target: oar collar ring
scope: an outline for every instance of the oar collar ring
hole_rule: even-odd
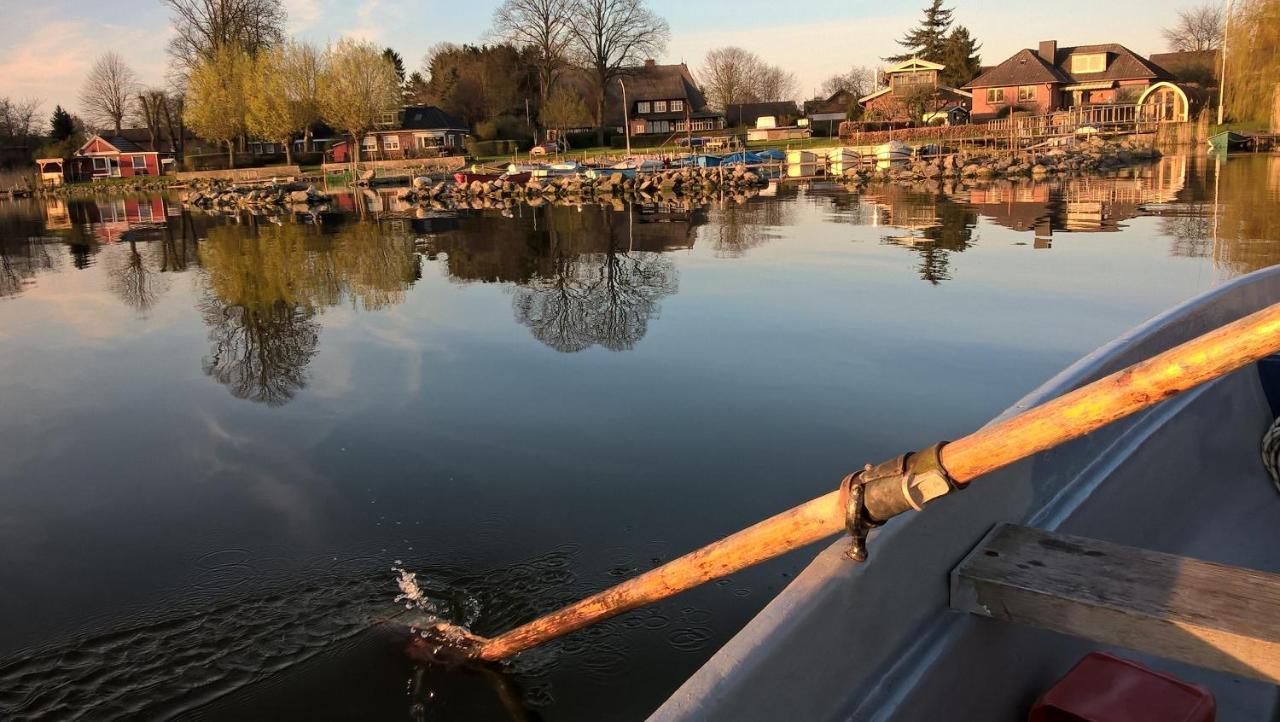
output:
[[[875,466],[868,464],[860,471],[847,475],[840,484],[840,507],[845,515],[845,525],[852,541],[846,556],[856,561],[864,561],[867,557],[866,539],[869,531],[893,517],[910,510],[920,511],[933,500],[957,490],[963,488],[946,470],[941,461],[941,451],[946,441],[912,453],[904,454]]]

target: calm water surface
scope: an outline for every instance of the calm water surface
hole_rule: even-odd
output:
[[[396,601],[394,565],[417,573],[439,610],[483,633],[496,633],[829,489],[852,467],[971,430],[1072,361],[1151,315],[1230,278],[1280,260],[1280,157],[1234,158],[1219,170],[1206,158],[1173,157],[1124,177],[977,189],[875,190],[860,196],[821,186],[784,186],[758,198],[692,210],[592,206],[415,214],[383,196],[354,198],[319,218],[190,215],[162,197],[0,204],[0,665],[0,717],[256,719],[638,719],[653,709],[789,581],[813,553],[810,549],[522,655],[504,677],[414,669],[401,652],[409,613]]]

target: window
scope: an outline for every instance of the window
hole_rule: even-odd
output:
[[[438,146],[438,139],[428,134],[415,134],[415,144],[418,149],[430,149]]]
[[[105,157],[95,156],[92,160],[93,171],[95,176],[103,174],[109,174],[110,170],[110,163],[109,159]]]
[[[637,114],[647,114],[651,112],[651,105],[648,101],[637,102],[636,109]]]
[[[135,155],[131,157],[133,170],[145,170],[147,166],[145,156],[141,155]]]
[[[1102,72],[1106,70],[1107,56],[1104,52],[1095,54],[1077,55],[1071,56],[1071,73],[1089,73]]]
[[[386,112],[380,114],[377,123],[378,126],[383,127],[392,127],[396,125],[398,120],[398,112]]]
[[[668,105],[667,101],[655,101],[653,104],[653,113],[665,113],[668,109]]]
[[[1031,101],[1036,101],[1037,89],[1035,86],[1020,86],[1018,90],[1018,102]]]
[[[673,100],[670,104],[670,108],[672,112],[684,112],[684,100]]]
[[[997,104],[1005,102],[1004,93],[1004,88],[989,88],[986,92],[987,104]]]
[[[383,137],[383,149],[390,151],[400,149],[400,139],[398,135],[387,135]]]

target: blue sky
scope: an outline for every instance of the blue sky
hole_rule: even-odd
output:
[[[855,65],[877,66],[881,57],[896,51],[895,39],[917,19],[927,0],[735,0],[729,3],[686,0],[651,0],[653,8],[671,23],[672,37],[664,61],[688,63],[696,72],[709,48],[738,44],[795,73],[806,97],[827,77]],[[110,49],[120,52],[148,83],[160,83],[166,70],[165,46],[169,36],[168,15],[159,0],[0,0],[7,23],[0,27],[0,95],[40,98],[49,111],[56,102],[75,111],[80,83],[97,53]],[[1032,3],[1021,0],[952,0],[958,22],[968,26],[983,45],[983,62],[997,62],[1023,47],[1033,47],[1041,39],[1056,39],[1064,45],[1119,41],[1144,55],[1165,50],[1159,34],[1178,8],[1197,4],[1198,0],[1079,0],[1069,3]],[[428,49],[438,42],[481,42],[497,0],[283,0],[289,11],[291,33],[321,43],[353,34],[399,50],[410,69],[417,69]]]

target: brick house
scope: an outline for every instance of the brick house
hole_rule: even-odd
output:
[[[465,142],[470,133],[462,122],[434,106],[407,106],[398,110],[384,113],[375,127],[364,134],[361,140],[360,160],[396,160],[435,157],[465,153]],[[350,139],[335,142],[329,150],[332,161],[338,163],[347,162],[350,158],[349,147]]]
[[[1119,44],[1114,43],[1060,48],[1056,41],[1043,41],[1036,50],[1024,49],[986,71],[964,87],[973,93],[973,116],[975,120],[986,120],[1005,116],[1014,111],[1042,114],[1081,106],[1122,103],[1143,103],[1153,92],[1166,91],[1176,100],[1181,92],[1182,116],[1186,114],[1186,96],[1174,83],[1175,78],[1168,71]]]
[[[968,109],[972,99],[970,92],[943,84],[939,76],[946,66],[918,58],[914,58],[884,71],[885,87],[859,99],[864,109],[864,118],[872,120],[922,122],[927,116],[950,117],[955,109]]]

